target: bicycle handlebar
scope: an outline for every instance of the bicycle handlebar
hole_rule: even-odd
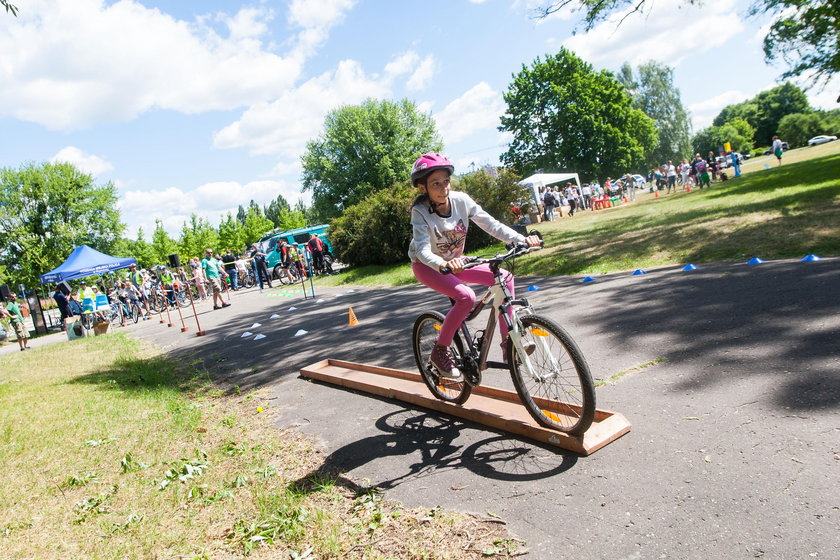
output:
[[[539,247],[532,247],[526,243],[520,242],[506,244],[508,251],[503,254],[498,254],[492,257],[487,258],[483,257],[470,256],[462,257],[465,262],[464,267],[465,270],[482,264],[497,262],[503,262],[513,258],[527,254],[534,250],[538,250],[544,248],[544,243],[541,239]],[[441,269],[441,274],[451,274],[452,270],[448,267],[445,267]]]

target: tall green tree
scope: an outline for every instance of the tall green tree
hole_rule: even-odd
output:
[[[745,120],[741,118],[734,118],[720,126],[713,126],[702,130],[692,138],[692,145],[694,153],[699,153],[704,156],[710,151],[716,153],[728,142],[732,151],[743,153],[749,153],[753,148],[754,128]]]
[[[817,111],[810,113],[796,113],[784,116],[778,125],[778,136],[789,143],[790,147],[799,147],[806,146],[808,140],[814,136],[829,132],[834,133],[840,130],[840,110],[830,111]]]
[[[442,144],[430,115],[420,112],[413,102],[406,100],[398,102],[368,99],[362,105],[341,107],[326,115],[323,133],[316,139],[308,142],[302,159],[303,173],[303,190],[312,192],[312,215],[316,221],[325,222],[373,192],[390,187],[408,176],[414,160],[425,152],[442,150]]]
[[[240,224],[244,225],[245,221],[247,217],[247,213],[245,209],[242,205],[239,205],[238,208],[237,215],[236,217]]]
[[[657,138],[653,120],[633,105],[633,100],[619,81],[608,71],[598,71],[564,47],[558,54],[536,59],[530,68],[523,66],[503,96],[508,109],[501,119],[500,130],[509,132],[514,136],[507,152],[502,155],[503,162],[516,168],[524,174],[538,168],[548,171],[574,171],[603,180],[607,177],[630,171],[644,163],[647,148],[655,145]]]
[[[768,12],[780,15],[773,23],[763,41],[763,48],[766,61],[771,62],[781,59],[787,64],[788,68],[782,75],[782,79],[801,76],[809,78],[812,86],[826,86],[833,76],[840,73],[840,0],[763,0],[754,3],[751,13]]]
[[[812,109],[806,95],[802,89],[790,82],[759,93],[752,99],[726,107],[714,118],[713,126],[720,126],[737,118],[744,118],[755,130],[753,140],[756,146],[769,145],[773,135],[777,135],[778,124],[785,115],[797,113],[811,113]]]
[[[753,0],[749,11],[751,15],[767,13],[777,17],[764,39],[765,60],[769,63],[780,58],[788,64],[788,70],[782,74],[781,79],[796,76],[811,77],[811,85],[825,84],[840,71],[840,50],[837,45],[840,31],[840,0]],[[631,9],[616,25],[620,25],[627,17],[637,13],[642,14],[651,10],[655,3],[642,0],[545,0],[535,9],[534,17],[541,19],[568,7],[583,14],[582,21],[587,31],[591,30],[594,26],[620,11]],[[700,5],[702,0],[683,0],[684,5]]]
[[[658,141],[647,154],[645,168],[651,168],[671,160],[676,162],[691,155],[691,127],[688,111],[683,107],[679,89],[674,85],[673,69],[654,61],[650,61],[639,66],[635,75],[629,64],[625,63],[617,76],[633,98],[635,107],[641,110],[654,121],[658,136]]]
[[[178,244],[166,231],[163,226],[162,220],[156,218],[155,223],[155,228],[153,232],[151,245],[153,258],[155,264],[168,264],[168,256],[178,252]]]
[[[219,241],[218,248],[229,249],[235,251],[240,251],[244,248],[246,243],[244,225],[239,220],[234,218],[229,212],[226,217],[221,220],[219,227]],[[216,248],[216,246],[210,245],[204,248]]]
[[[203,256],[204,250],[209,247],[217,247],[219,239],[219,235],[215,228],[211,226],[208,220],[199,217],[195,213],[191,214],[189,223],[184,222],[178,243],[179,253],[182,262],[186,262],[189,258],[198,256],[199,257]]]
[[[86,244],[102,252],[111,253],[124,229],[117,207],[117,189],[111,182],[97,186],[91,175],[82,172],[70,163],[29,163],[18,169],[0,168],[0,265],[6,268],[6,276],[13,284],[38,285],[40,275],[49,271],[62,263],[77,245]]]
[[[273,230],[274,226],[272,222],[263,216],[261,212],[258,213],[254,208],[249,208],[245,222],[243,226],[243,233],[245,244],[248,245],[255,243],[265,234]]]
[[[284,210],[290,210],[291,208],[287,200],[281,194],[276,199],[271,201],[265,209],[265,217],[272,221],[276,227],[281,227],[281,212]]]

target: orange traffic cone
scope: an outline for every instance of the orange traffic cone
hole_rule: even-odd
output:
[[[691,192],[691,186],[687,184],[686,187],[686,192]]]
[[[659,198],[659,194],[658,190],[656,191],[655,192],[655,198]]]
[[[350,327],[357,326],[359,323],[355,314],[351,306],[349,309],[349,321],[348,326]]]

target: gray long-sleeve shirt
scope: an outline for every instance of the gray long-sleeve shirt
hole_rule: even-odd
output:
[[[414,206],[411,212],[411,222],[413,230],[413,238],[409,247],[408,255],[412,262],[421,262],[437,270],[448,261],[463,255],[464,244],[470,220],[492,236],[506,242],[523,242],[527,239],[491,216],[465,193],[451,190],[449,197],[451,211],[449,216],[443,217],[435,212],[431,212],[428,200]]]

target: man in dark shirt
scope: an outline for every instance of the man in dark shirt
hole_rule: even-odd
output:
[[[238,290],[238,276],[235,263],[236,257],[232,255],[230,249],[227,249],[226,253],[221,258],[221,260],[224,264],[225,271],[230,279],[231,287],[232,290]]]
[[[53,298],[56,303],[61,315],[61,320],[62,330],[64,323],[65,319],[71,316],[71,314],[67,297],[61,289],[60,287],[57,287],[53,295]]]

